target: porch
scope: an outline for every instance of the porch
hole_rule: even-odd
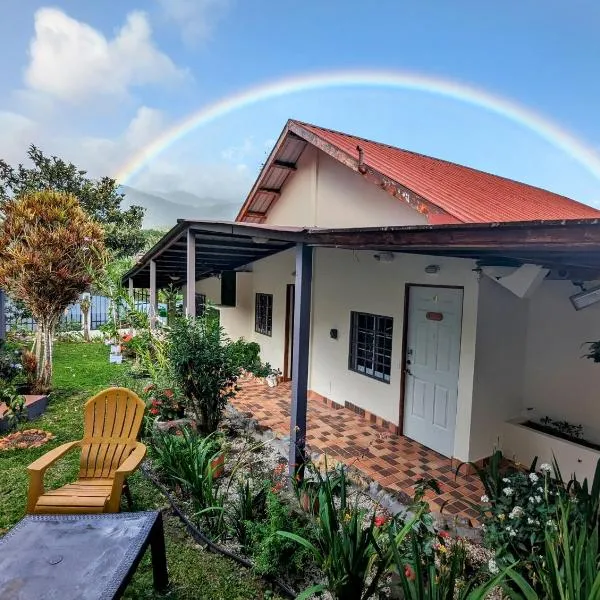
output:
[[[468,503],[479,503],[483,492],[477,476],[460,474],[455,476],[455,470],[451,460],[403,436],[399,436],[345,408],[335,408],[322,402],[313,400],[308,402],[307,419],[307,444],[311,452],[317,452],[356,468],[388,490],[394,493],[403,504],[413,495],[415,483],[422,478],[435,479],[440,486],[442,494],[438,495],[428,492],[427,496],[433,511],[469,520],[477,516]],[[291,399],[291,383],[287,382],[271,388],[258,378],[243,381],[240,391],[231,403],[241,412],[249,413],[263,426],[282,436],[289,436]]]

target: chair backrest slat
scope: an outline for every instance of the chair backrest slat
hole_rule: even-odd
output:
[[[145,404],[134,392],[125,388],[110,388],[101,392],[86,402],[84,410],[84,438],[82,444],[80,467],[80,478],[109,478],[120,465],[129,455],[134,448],[140,430],[145,409]]]

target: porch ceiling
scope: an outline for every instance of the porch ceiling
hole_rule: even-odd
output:
[[[186,284],[187,247],[187,232],[191,231],[195,238],[196,278],[199,280],[220,272],[235,270],[255,261],[290,248],[298,241],[304,241],[303,230],[295,228],[265,228],[258,225],[253,225],[216,222],[180,220],[155,246],[142,257],[134,267],[123,276],[124,285],[131,278],[136,288],[150,288],[150,261],[154,260],[156,267],[156,280],[157,288],[163,288],[170,284],[179,285]]]

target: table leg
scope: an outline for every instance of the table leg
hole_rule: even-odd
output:
[[[151,532],[150,542],[152,562],[154,588],[158,591],[164,591],[168,585],[168,578],[164,532],[162,515],[159,513]]]

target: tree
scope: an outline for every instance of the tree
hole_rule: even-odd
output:
[[[118,256],[131,256],[144,249],[145,239],[142,229],[142,221],[145,209],[139,206],[132,206],[125,210],[120,207],[125,195],[118,192],[118,186],[115,180],[107,177],[96,180],[90,179],[85,171],[79,169],[73,164],[55,156],[47,157],[36,145],[31,145],[26,154],[34,165],[30,168],[20,164],[16,167],[8,165],[4,160],[0,159],[0,205],[8,199],[39,191],[50,190],[74,195],[85,212],[103,227],[106,247]]]
[[[0,287],[4,289],[13,297],[21,299],[33,315],[39,327],[34,348],[37,363],[36,391],[46,391],[50,386],[52,371],[52,345],[55,329],[64,310],[78,299],[81,293],[89,288],[97,272],[102,269],[105,262],[105,253],[102,228],[82,210],[76,197],[71,194],[51,191],[40,191],[5,200],[2,206],[3,220],[0,224]]]

